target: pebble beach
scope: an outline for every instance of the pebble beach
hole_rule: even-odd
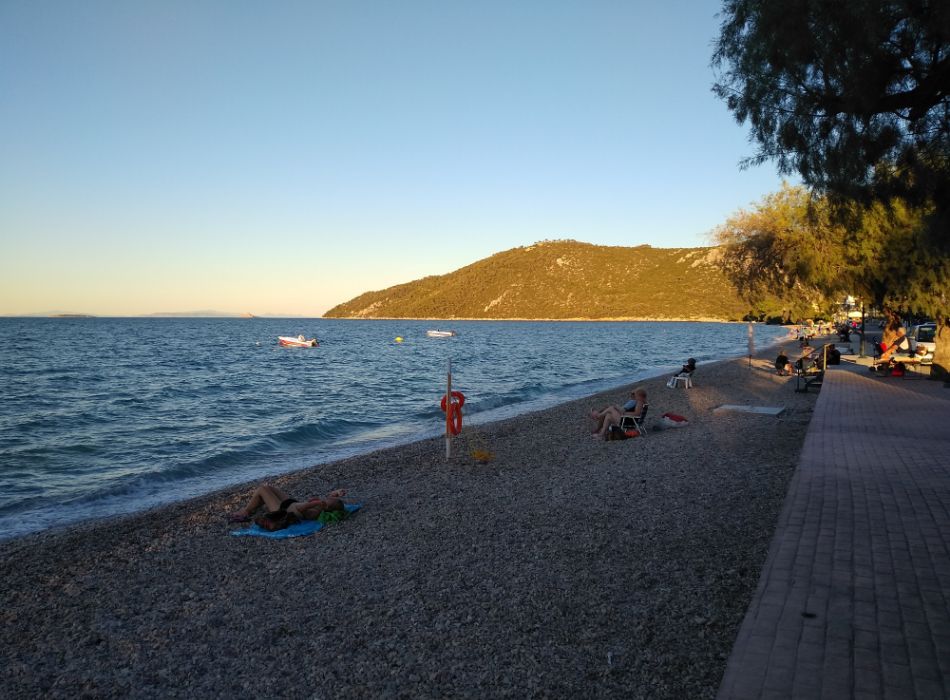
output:
[[[500,422],[464,428],[447,463],[441,437],[318,466],[270,480],[298,498],[342,487],[364,507],[356,514],[309,537],[281,541],[232,536],[226,515],[244,504],[253,483],[128,517],[91,522],[0,543],[0,678],[7,697],[245,697],[264,694],[313,698],[544,697],[713,698],[733,642],[757,581],[818,394],[794,392],[796,379],[773,374],[770,349],[761,357],[699,365],[692,389],[665,387],[667,375],[642,382],[651,404],[647,436],[609,443],[592,439],[588,411],[608,403],[624,403],[633,385]],[[722,403],[785,407],[781,416],[712,412]],[[663,412],[679,413],[691,421],[686,428],[659,430]],[[488,464],[476,463],[469,453],[477,448],[494,454]]]

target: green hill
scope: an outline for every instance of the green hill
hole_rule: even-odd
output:
[[[532,319],[702,319],[739,320],[749,311],[716,265],[717,248],[695,248],[609,247],[569,241],[548,241],[504,251],[447,274],[427,277],[379,291],[368,292],[329,310],[324,317],[339,318]]]

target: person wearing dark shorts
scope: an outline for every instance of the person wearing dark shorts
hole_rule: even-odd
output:
[[[230,522],[246,522],[250,520],[253,513],[264,505],[270,514],[287,513],[294,515],[301,520],[316,520],[323,511],[344,511],[341,497],[345,495],[345,490],[339,489],[331,492],[324,497],[311,499],[306,501],[300,501],[289,496],[278,487],[268,484],[262,484],[255,489],[247,505],[229,516]]]
[[[281,501],[279,508],[280,511],[287,511],[290,506],[294,503],[298,503],[297,499],[292,498],[288,498]]]

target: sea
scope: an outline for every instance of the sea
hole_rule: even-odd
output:
[[[441,434],[445,425],[440,406],[450,362],[454,389],[465,393],[464,424],[474,425],[543,408],[677,368],[690,356],[701,362],[747,354],[747,325],[693,322],[560,322],[185,318],[0,318],[0,540],[96,518],[125,514],[207,493],[223,487]],[[761,346],[777,341],[787,333],[782,327],[755,325],[755,342]],[[318,348],[280,348],[278,335],[317,337]],[[428,338],[428,329],[454,330],[454,337]]]

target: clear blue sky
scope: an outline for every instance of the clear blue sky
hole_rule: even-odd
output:
[[[361,292],[456,269],[493,253],[545,239],[572,238],[597,244],[672,247],[709,244],[708,232],[733,212],[781,186],[772,166],[740,172],[737,162],[755,150],[723,104],[712,96],[711,44],[717,34],[719,4],[710,0],[655,2],[576,0],[447,2],[443,0],[267,2],[170,0],[131,2],[4,0],[0,4],[0,315],[54,310],[116,315],[201,309],[317,315]]]

